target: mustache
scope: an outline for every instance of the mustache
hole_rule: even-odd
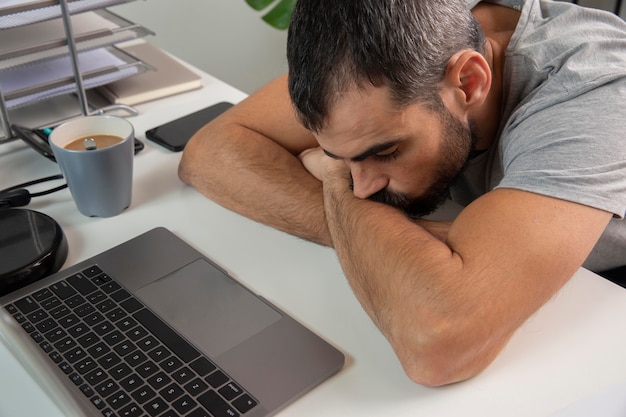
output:
[[[399,192],[392,192],[385,188],[380,190],[368,197],[368,201],[369,200],[381,203],[402,209],[410,204],[411,200],[406,194]],[[350,173],[350,180],[349,187],[351,191],[354,191],[354,184],[353,179]]]

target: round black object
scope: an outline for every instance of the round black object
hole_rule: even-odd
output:
[[[56,221],[44,214],[32,210],[5,208],[0,210],[0,297],[58,271],[66,260],[68,252],[68,245],[62,229]]]

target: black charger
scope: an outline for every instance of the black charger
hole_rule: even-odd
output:
[[[0,208],[0,297],[58,271],[62,266],[67,258],[68,252],[68,244],[60,225],[52,218],[42,213],[27,209],[7,208]]]

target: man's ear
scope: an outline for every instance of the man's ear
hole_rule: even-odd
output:
[[[454,97],[458,104],[465,108],[465,110],[470,110],[483,104],[490,90],[492,79],[492,74],[491,69],[486,59],[479,52],[471,50],[464,50],[457,53],[449,60],[444,81],[445,86],[454,89]]]

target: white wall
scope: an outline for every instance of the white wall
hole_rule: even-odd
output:
[[[157,35],[146,38],[151,42],[172,53],[184,60],[236,87],[247,93],[251,93],[271,79],[287,70],[285,52],[287,33],[271,27],[261,20],[261,14],[253,10],[242,0],[146,0],[133,2],[111,8],[111,10],[154,31]],[[613,9],[616,0],[581,0],[580,4],[586,6]],[[622,9],[622,16],[626,15],[626,4]]]
[[[261,14],[249,7],[244,0],[147,0],[133,2],[110,8],[114,12],[125,18],[140,24],[154,31],[157,35],[146,37],[147,40],[199,68],[247,93],[252,92],[273,78],[287,70],[285,52],[287,33],[271,27],[261,20]]]

